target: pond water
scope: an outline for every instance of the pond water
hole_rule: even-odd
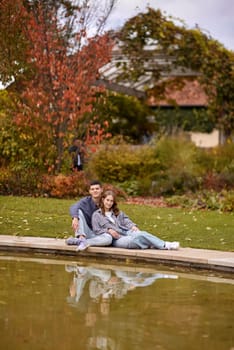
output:
[[[211,350],[234,350],[234,281],[233,276],[215,274],[173,269],[157,266],[155,268],[137,265],[124,265],[118,262],[114,266],[88,261],[56,260],[32,256],[13,256],[2,252],[0,259],[0,349],[5,350],[42,350],[90,350],[94,349],[109,350],[155,350],[159,349],[174,350],[200,349]]]

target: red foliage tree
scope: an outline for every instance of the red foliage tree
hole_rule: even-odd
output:
[[[22,0],[0,0],[0,48],[1,46],[0,55],[0,81],[5,84],[10,83],[12,79],[16,79],[20,74],[23,71],[27,70],[26,63],[25,50],[26,46],[26,42],[23,33],[23,25]]]
[[[60,172],[65,148],[70,135],[74,134],[74,130],[78,127],[80,118],[85,112],[90,110],[91,102],[94,97],[95,90],[94,85],[100,67],[107,63],[110,58],[112,42],[107,34],[100,35],[100,31],[106,20],[115,0],[110,0],[108,11],[100,17],[97,8],[89,8],[90,0],[82,1],[80,6],[74,6],[68,1],[43,0],[39,1],[27,2],[26,7],[21,2],[21,17],[23,11],[23,31],[25,40],[27,44],[27,61],[33,68],[33,76],[23,82],[22,89],[18,103],[19,111],[15,117],[15,121],[20,125],[24,125],[29,131],[35,135],[35,147],[40,148],[39,156],[43,158],[46,168],[52,172]],[[91,36],[90,30],[96,33]],[[96,13],[96,18],[94,23],[94,13]]]

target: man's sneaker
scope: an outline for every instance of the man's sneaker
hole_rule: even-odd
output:
[[[78,251],[83,251],[87,249],[90,245],[88,243],[86,239],[83,239],[79,244],[77,248],[75,249]]]
[[[67,245],[79,245],[81,241],[79,238],[72,237],[68,237],[70,238],[66,239],[66,241],[65,241]]]
[[[179,242],[165,242],[165,249],[168,250],[178,250],[180,246]]]
[[[78,228],[75,232],[75,236],[77,239],[80,235],[79,230]]]

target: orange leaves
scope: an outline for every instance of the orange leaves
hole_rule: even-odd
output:
[[[46,159],[47,155],[46,150],[48,144],[55,145],[54,153],[48,163],[48,170],[59,172],[61,168],[66,140],[72,129],[74,134],[78,134],[81,127],[83,135],[87,133],[89,139],[95,136],[98,143],[105,135],[104,128],[99,125],[87,127],[89,120],[85,120],[84,113],[91,112],[94,95],[94,83],[98,75],[99,68],[110,59],[111,51],[111,42],[107,35],[100,37],[96,35],[92,38],[87,37],[89,21],[78,22],[80,18],[89,17],[89,8],[70,7],[69,11],[61,5],[60,1],[48,3],[43,1],[32,2],[29,7],[24,7],[22,2],[18,0],[24,17],[22,30],[25,40],[28,44],[25,50],[27,64],[34,66],[29,79],[24,79],[23,85],[18,91],[20,97],[18,102],[18,111],[15,115],[15,121],[29,132],[33,132],[35,139],[43,141],[46,147],[42,147],[36,152],[41,159]],[[51,164],[55,164],[55,169],[51,168]]]

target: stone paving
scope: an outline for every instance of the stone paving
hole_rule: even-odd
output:
[[[157,264],[161,263],[169,265],[180,266],[185,266],[204,269],[221,271],[234,272],[234,252],[228,252],[211,250],[188,248],[181,248],[177,251],[146,249],[147,250],[124,249],[108,247],[90,247],[84,252],[76,252],[76,246],[67,246],[64,239],[33,237],[25,237],[0,235],[0,250],[3,251],[28,252],[34,253],[38,252],[47,254],[76,256],[80,257],[84,256],[89,257],[93,257],[103,259],[114,259],[132,261],[137,261]]]

